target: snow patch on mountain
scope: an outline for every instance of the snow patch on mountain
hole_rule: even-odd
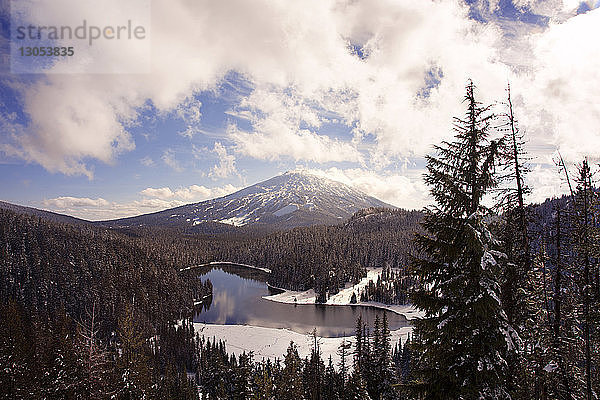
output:
[[[300,207],[296,204],[290,204],[278,210],[273,213],[275,216],[280,217],[291,213],[298,210]]]
[[[243,226],[247,224],[248,220],[247,216],[236,216],[229,218],[225,219],[216,221],[222,223],[234,226]]]

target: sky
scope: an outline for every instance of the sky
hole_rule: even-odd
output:
[[[107,5],[91,10],[85,0],[68,7],[68,0],[18,0],[21,21],[40,25],[49,18],[73,25],[91,13],[97,21],[120,23],[125,17],[144,24],[146,36],[143,41],[100,40],[87,47],[79,45],[73,58],[66,57],[29,74],[15,68],[14,15],[7,0],[1,0],[0,75],[0,200],[54,211],[93,220],[131,216],[218,197],[292,169],[301,169],[349,184],[392,205],[410,209],[420,208],[432,202],[422,181],[426,156],[435,144],[452,137],[452,117],[462,115],[464,88],[469,78],[476,84],[478,99],[501,113],[505,111],[506,85],[510,82],[515,113],[525,137],[532,170],[527,179],[533,190],[527,201],[536,202],[567,192],[555,163],[559,152],[572,168],[586,156],[596,166],[600,153],[600,9],[600,1],[546,0],[304,0],[300,1],[278,0],[139,0],[128,2],[125,11]],[[66,45],[58,38],[53,45]]]

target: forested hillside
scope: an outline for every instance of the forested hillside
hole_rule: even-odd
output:
[[[0,385],[4,398],[106,398],[110,392],[121,398],[137,398],[139,394],[153,389],[157,393],[189,389],[186,379],[176,378],[190,365],[190,357],[185,350],[194,334],[187,327],[175,328],[176,322],[188,316],[192,309],[194,299],[210,292],[210,286],[193,279],[183,279],[177,274],[176,265],[152,246],[141,246],[124,235],[83,225],[68,225],[0,209],[0,370]]]
[[[215,249],[214,259],[240,262],[260,266],[266,266],[272,270],[271,283],[280,287],[296,290],[316,289],[319,294],[334,293],[347,282],[356,282],[366,274],[365,268],[387,266],[406,270],[409,262],[409,255],[414,249],[413,241],[414,235],[419,229],[422,213],[417,211],[382,209],[373,208],[359,211],[345,224],[334,226],[318,226],[294,229],[257,238],[242,239]]]
[[[89,392],[100,398],[113,394],[120,398],[144,394],[151,397],[169,394],[167,398],[193,397],[193,389],[184,377],[186,372],[194,372],[202,362],[203,345],[195,339],[190,326],[176,324],[190,317],[194,300],[211,293],[210,282],[201,282],[192,274],[178,274],[181,268],[213,260],[230,260],[269,266],[273,269],[272,278],[279,286],[336,288],[347,280],[359,280],[367,266],[405,266],[413,235],[420,218],[420,213],[386,209],[369,209],[356,213],[345,225],[307,227],[268,235],[258,234],[248,237],[235,234],[211,235],[188,234],[179,229],[135,228],[112,230],[85,224],[70,224],[4,209],[0,211],[0,313],[4,322],[0,328],[0,366],[2,370],[2,393],[9,398],[80,397]],[[335,279],[330,279],[329,270],[336,271]]]

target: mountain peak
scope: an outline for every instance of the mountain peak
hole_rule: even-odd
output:
[[[336,224],[344,221],[360,209],[371,207],[392,207],[379,200],[369,196],[345,184],[315,175],[306,170],[300,169],[287,172],[220,198],[179,207],[157,213],[108,222],[111,225],[124,226],[155,225],[200,227],[205,224],[224,224],[236,226],[260,225],[276,229],[285,229],[301,226],[320,224]]]
[[[298,169],[290,170],[286,171],[283,175],[292,175],[311,176],[316,177],[316,175],[312,173],[308,170],[307,169],[297,168]]]

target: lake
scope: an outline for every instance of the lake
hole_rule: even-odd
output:
[[[373,307],[357,306],[301,305],[278,303],[261,298],[276,293],[267,287],[268,274],[257,270],[227,265],[213,265],[213,266],[198,268],[196,277],[203,280],[210,279],[213,285],[213,296],[204,306],[200,305],[194,316],[194,322],[199,322],[230,325],[251,325],[272,328],[286,328],[299,333],[306,334],[317,328],[318,336],[329,337],[350,336],[354,334],[356,320],[360,314],[371,328],[376,315],[383,316],[384,310]],[[387,312],[390,331],[411,325],[404,316],[388,311]]]

